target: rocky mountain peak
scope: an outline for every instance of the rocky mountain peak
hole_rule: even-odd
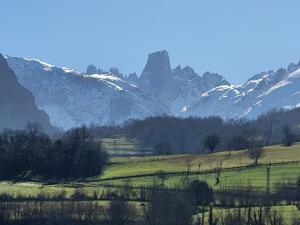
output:
[[[149,54],[148,57],[147,63],[141,75],[141,79],[147,79],[154,77],[160,77],[162,76],[167,77],[171,77],[172,76],[171,69],[170,60],[168,52],[165,50],[161,51],[160,51]]]
[[[97,74],[98,70],[96,66],[92,65],[88,65],[87,68],[86,74],[88,75]]]
[[[163,50],[149,54],[148,57],[147,63],[142,73],[140,78],[140,82],[141,86],[145,88],[148,92],[158,97],[163,101],[169,101],[176,98],[179,94],[179,90],[172,72],[169,55],[167,51]]]
[[[188,66],[187,66],[183,68],[176,67],[173,72],[175,77],[178,79],[183,79],[187,81],[190,80],[195,80],[199,78],[200,78],[197,73],[196,73],[192,67]]]
[[[290,74],[291,73],[299,69],[300,67],[300,60],[297,64],[294,63],[290,63],[287,68],[287,70]]]
[[[128,81],[136,83],[136,81],[137,83],[139,79],[136,73],[130,73],[127,78]]]
[[[288,71],[285,69],[281,68],[279,69],[274,73],[272,81],[275,83],[277,83],[284,79],[286,79],[284,78],[288,75]]]
[[[173,70],[174,77],[175,76],[180,76],[181,72],[182,74],[182,69],[181,65],[176,66]]]
[[[226,85],[230,85],[230,83],[226,80],[225,80],[223,76],[217,73],[212,73],[208,71],[203,74],[202,78],[205,83],[209,83],[214,86]]]

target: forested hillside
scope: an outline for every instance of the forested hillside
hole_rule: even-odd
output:
[[[272,111],[254,120],[224,120],[218,117],[196,118],[179,118],[167,116],[155,117],[150,117],[143,120],[133,120],[129,121],[122,126],[115,127],[101,126],[91,126],[90,129],[94,136],[99,137],[112,137],[120,135],[124,135],[129,138],[138,140],[141,144],[155,148],[156,146],[160,148],[160,151],[171,153],[194,152],[204,152],[209,150],[205,144],[205,140],[211,136],[217,136],[218,142],[215,150],[236,149],[248,148],[251,140],[262,146],[287,142],[289,138],[292,143],[300,139],[300,109],[286,111]]]

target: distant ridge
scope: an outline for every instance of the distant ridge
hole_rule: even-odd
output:
[[[84,124],[95,123],[105,125],[113,125],[120,124],[130,119],[138,119],[165,114],[183,117],[194,116],[219,116],[226,119],[237,118],[254,118],[273,109],[290,109],[300,107],[300,64],[291,63],[286,70],[282,68],[276,71],[266,71],[253,76],[243,85],[232,85],[222,76],[216,73],[206,72],[202,75],[197,74],[190,65],[182,68],[180,65],[172,69],[168,52],[164,50],[149,54],[146,65],[141,75],[132,74],[125,76],[115,67],[106,72],[92,65],[88,66],[87,73],[81,73],[71,69],[59,68],[40,61],[13,57],[7,57],[8,62],[15,72],[21,84],[32,92],[35,97],[38,107],[44,110],[49,114],[51,122],[56,126],[66,129]]]

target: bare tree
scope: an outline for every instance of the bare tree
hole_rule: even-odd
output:
[[[218,162],[220,163],[217,163],[217,165],[214,170],[215,174],[215,178],[216,182],[215,185],[221,184],[220,183],[220,179],[222,171],[222,162]]]
[[[254,164],[258,164],[258,160],[263,156],[264,152],[264,151],[263,147],[259,146],[255,146],[251,147],[248,151],[249,157],[254,160]]]
[[[157,175],[161,182],[162,187],[167,179],[167,175],[166,177],[165,171],[161,170],[157,173],[159,174]]]
[[[106,218],[107,220],[110,225],[125,225],[130,224],[134,222],[135,218],[136,211],[134,205],[133,205],[129,203],[124,200],[120,199],[121,200],[111,201],[109,206],[106,211]]]
[[[203,143],[204,147],[210,149],[208,150],[212,153],[220,143],[221,141],[221,139],[219,135],[215,133],[213,133],[211,134],[206,136]]]
[[[290,126],[288,125],[284,125],[282,129],[283,133],[283,137],[282,141],[284,145],[288,147],[293,145],[296,139],[296,138],[292,131]]]
[[[257,136],[253,136],[249,139],[248,150],[248,154],[249,158],[254,160],[254,164],[258,164],[258,160],[263,156],[264,152],[263,145],[264,147],[264,139],[261,137]]]

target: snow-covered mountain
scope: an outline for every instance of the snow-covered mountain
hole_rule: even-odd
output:
[[[89,75],[65,68],[59,68],[37,60],[12,57],[7,57],[8,62],[15,72],[20,83],[32,92],[39,108],[45,110],[48,114],[53,125],[66,129],[84,124],[96,123],[101,124],[118,124],[132,118],[142,118],[153,115],[159,115],[165,113],[169,113],[168,109],[163,103],[142,91],[139,87],[123,80],[112,74],[107,73],[103,74],[89,74]]]
[[[263,72],[252,77],[244,85],[224,85],[216,87],[204,93],[194,102],[189,106],[183,114],[186,116],[203,116],[216,115],[225,118],[254,118],[271,110],[276,109],[291,109],[296,107],[300,107],[300,63],[298,64],[292,64],[286,69],[280,69],[275,72],[273,71]]]
[[[191,116],[207,116],[216,115],[225,118],[254,118],[275,108],[289,108],[300,107],[300,64],[290,64],[287,69],[280,69],[276,72],[272,71],[263,72],[252,77],[244,85],[232,85],[219,74],[207,72],[201,76],[188,66],[184,67],[178,66],[172,70],[168,53],[166,50],[149,54],[147,63],[140,77],[133,73],[125,77],[117,68],[111,68],[109,72],[104,72],[93,65],[89,65],[86,73],[81,73],[77,71],[65,68],[59,68],[37,60],[12,57],[7,57],[7,61],[16,74],[20,83],[32,92],[36,100],[37,106],[49,114],[51,122],[56,126],[66,129],[84,124],[94,123],[101,124],[119,124],[129,119],[166,114],[186,117]]]
[[[171,68],[169,56],[167,50],[161,51],[149,54],[147,63],[141,75],[140,79],[136,83],[145,91],[150,94],[154,93],[156,97],[165,103],[169,108],[173,115],[177,115],[190,104],[202,95],[201,94],[210,89],[220,85],[229,85],[229,82],[224,79],[221,75],[214,73],[207,72],[200,76],[189,66],[182,68],[179,64],[173,71]]]
[[[4,57],[0,53],[0,130],[5,128],[20,129],[24,128],[28,122],[38,122],[46,132],[55,132],[55,128],[51,126],[48,115],[44,111],[38,110],[32,93],[21,85],[19,83],[13,71],[9,66],[6,61]]]

